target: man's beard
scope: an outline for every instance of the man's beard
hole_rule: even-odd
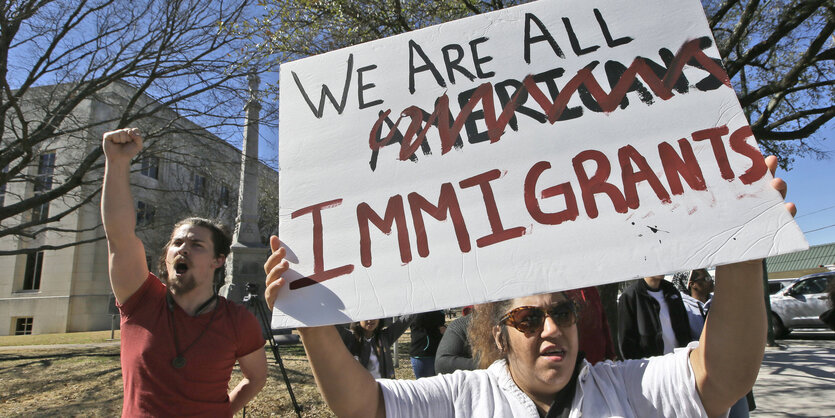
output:
[[[180,277],[173,276],[169,274],[166,281],[168,286],[172,292],[172,293],[181,295],[186,293],[192,290],[196,287],[196,282],[193,275],[187,274]]]

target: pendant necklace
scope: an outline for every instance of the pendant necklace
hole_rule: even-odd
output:
[[[171,365],[176,369],[182,369],[186,364],[185,353],[195,345],[205,333],[211,325],[217,310],[217,306],[212,312],[209,321],[202,331],[192,342],[188,347],[181,351],[179,350],[179,346],[175,324],[173,304],[173,299],[169,292],[168,296],[169,300],[169,309],[171,321],[172,333],[176,357],[171,361]],[[213,295],[197,309],[197,315],[211,304],[217,297],[217,294]]]

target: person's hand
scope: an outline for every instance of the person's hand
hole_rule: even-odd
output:
[[[107,160],[113,162],[129,162],[142,149],[143,143],[143,139],[140,132],[137,128],[126,128],[104,133],[102,146]]]
[[[272,311],[280,289],[284,285],[286,280],[282,276],[289,268],[289,262],[283,258],[286,256],[286,249],[280,246],[280,242],[277,236],[270,236],[270,245],[272,252],[264,265],[266,276],[265,300],[268,306]]]
[[[771,187],[780,192],[781,196],[785,199],[787,192],[787,183],[780,178],[776,177],[771,182]],[[774,174],[778,165],[778,158],[772,155],[765,158],[765,163],[773,177]],[[796,215],[797,209],[794,203],[790,202],[785,202],[784,205],[793,217]],[[761,264],[763,260],[759,259],[754,260],[750,260],[746,262],[741,262],[740,264],[750,263],[751,264]]]
[[[787,183],[780,178],[775,178],[771,181],[771,186],[779,192],[780,192],[781,196],[785,199],[787,191]],[[772,155],[765,158],[765,161],[768,168],[772,175],[774,175],[778,164],[778,158]],[[786,202],[785,205],[786,209],[790,212],[793,217],[796,215],[797,210],[795,204],[790,202]]]

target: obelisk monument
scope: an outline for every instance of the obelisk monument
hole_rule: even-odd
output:
[[[247,283],[255,283],[259,285],[259,289],[263,289],[265,276],[262,266],[269,254],[269,249],[267,245],[262,244],[258,226],[258,176],[259,162],[258,157],[259,123],[261,106],[259,100],[259,77],[251,74],[248,78],[250,96],[244,108],[246,114],[238,196],[238,208],[231,250],[226,261],[226,281],[220,293],[228,299],[240,303],[247,293],[246,288]]]

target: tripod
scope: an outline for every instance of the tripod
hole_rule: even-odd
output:
[[[300,409],[295,397],[287,374],[285,369],[274,337],[272,333],[270,313],[259,297],[259,290],[257,284],[253,283],[248,283],[246,287],[247,294],[243,299],[243,301],[259,320],[261,324],[263,334],[267,337],[275,359],[278,364],[291,399],[297,417],[301,418]]]

